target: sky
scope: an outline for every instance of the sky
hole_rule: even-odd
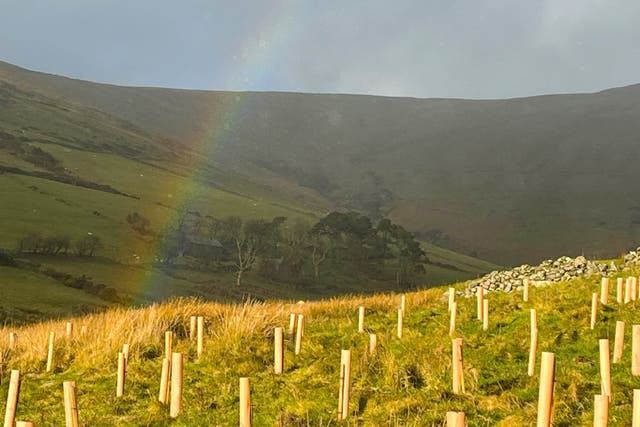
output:
[[[280,91],[371,94],[393,96],[493,99],[553,93],[591,92],[640,82],[640,0],[419,0],[415,1],[357,0],[292,1],[284,0],[0,0],[0,60],[35,70],[106,83],[198,89]]]

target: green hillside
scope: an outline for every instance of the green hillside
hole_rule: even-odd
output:
[[[80,290],[64,286],[52,279],[30,271],[0,265],[0,314],[2,323],[11,322],[17,319],[23,321],[40,321],[44,318],[55,318],[72,316],[107,308],[110,304],[102,299],[88,294]]]
[[[347,293],[366,293],[392,289],[392,285],[385,278],[366,279],[337,271],[319,284],[300,286],[266,279],[255,271],[248,271],[243,287],[228,287],[234,280],[234,272],[227,268],[158,265],[158,260],[164,249],[161,235],[188,214],[217,218],[238,215],[245,219],[267,219],[285,217],[292,228],[298,221],[315,222],[335,206],[312,190],[300,190],[301,197],[291,196],[288,182],[257,183],[236,173],[220,170],[203,160],[201,154],[99,110],[25,90],[4,80],[0,72],[0,186],[2,190],[0,208],[0,250],[14,252],[20,239],[32,236],[63,239],[68,245],[61,253],[44,255],[35,253],[14,254],[20,261],[18,266],[0,276],[17,284],[15,277],[32,278],[43,286],[55,282],[55,289],[64,284],[70,292],[84,295],[76,305],[86,305],[88,311],[115,303],[146,304],[166,300],[173,296],[198,296],[209,300],[236,301],[248,298],[294,298],[314,299]],[[428,257],[434,257],[434,262],[426,265],[417,285],[426,286],[477,277],[498,266],[426,245]],[[76,256],[74,244],[88,236],[98,236],[102,244],[94,257]],[[57,304],[53,299],[51,307],[37,311],[41,318],[77,312],[68,308],[76,306],[62,296]],[[127,222],[127,216],[137,212],[150,222],[147,234],[138,232]],[[19,310],[10,310],[4,315],[7,322],[31,321],[39,317]],[[31,288],[25,288],[26,301],[36,296]]]
[[[640,177],[633,160],[640,157],[640,85],[589,94],[559,95],[503,100],[409,99],[366,96],[277,93],[241,93],[122,87],[86,82],[29,71],[3,63],[0,67],[0,79],[20,89],[103,111],[150,133],[168,138],[172,150],[182,152],[188,165],[195,157],[206,181],[236,192],[240,183],[258,194],[269,192],[269,198],[280,197],[323,211],[335,208],[363,210],[373,217],[386,215],[429,242],[504,265],[531,263],[566,253],[578,253],[601,258],[615,256],[634,246],[640,236],[636,183]]]
[[[17,419],[31,419],[39,425],[59,425],[63,419],[62,381],[76,380],[80,423],[90,425],[238,425],[238,378],[250,377],[253,425],[304,426],[308,425],[417,426],[443,425],[446,411],[465,411],[468,426],[533,426],[536,420],[541,351],[556,353],[554,426],[592,425],[594,395],[601,393],[598,339],[607,338],[612,351],[616,321],[626,322],[622,363],[612,364],[609,426],[630,426],[633,389],[640,385],[631,372],[631,325],[635,323],[638,300],[625,304],[616,304],[614,286],[610,287],[609,304],[598,307],[595,330],[589,328],[591,293],[600,291],[600,277],[582,278],[531,289],[529,302],[522,302],[522,293],[489,293],[490,310],[488,331],[476,319],[476,299],[459,297],[456,336],[463,339],[465,393],[453,394],[451,382],[451,344],[445,287],[407,294],[403,338],[396,337],[396,313],[401,300],[398,294],[347,297],[301,304],[278,302],[225,305],[183,300],[138,310],[112,310],[99,315],[70,319],[76,329],[87,326],[87,336],[64,337],[65,321],[0,331],[5,337],[10,330],[18,333],[18,347],[9,351],[6,340],[0,343],[6,369],[21,369],[22,381]],[[185,354],[183,408],[176,420],[170,420],[167,407],[157,402],[165,331],[173,331],[173,350]],[[273,374],[273,327],[287,327],[290,313],[305,314],[305,331],[299,356],[294,354],[292,342],[285,343],[285,374]],[[340,350],[351,349],[351,392],[348,420],[337,422],[337,408]],[[535,376],[527,376],[530,309],[537,309],[539,337]],[[116,357],[125,342],[131,345],[123,398],[115,398]],[[198,360],[194,343],[188,337],[190,315],[205,317],[204,353]],[[46,347],[49,331],[56,331],[54,371],[45,374]],[[366,307],[365,333],[357,333],[357,307]],[[377,334],[378,346],[374,355],[368,354],[369,333]],[[619,277],[638,276],[639,270],[628,270]],[[7,381],[0,388],[6,395]]]
[[[54,144],[33,143],[55,156],[66,169],[73,171],[76,176],[89,178],[99,183],[135,192],[136,198],[76,186],[24,174],[0,173],[0,183],[3,189],[3,202],[0,206],[3,223],[0,235],[0,247],[13,250],[19,238],[33,231],[45,235],[66,235],[76,239],[89,233],[101,236],[103,243],[100,253],[101,259],[85,259],[67,255],[26,257],[42,266],[78,277],[84,275],[117,290],[119,294],[137,303],[146,303],[165,300],[176,295],[197,295],[208,299],[225,300],[238,300],[250,295],[261,298],[288,297],[315,298],[347,292],[370,292],[388,288],[388,284],[372,282],[347,285],[345,289],[304,289],[267,282],[253,274],[241,289],[229,289],[227,284],[233,281],[233,273],[199,272],[183,269],[167,271],[149,266],[158,252],[157,242],[150,238],[132,232],[124,217],[131,212],[144,212],[151,220],[152,227],[161,227],[177,214],[174,199],[166,191],[194,184],[181,182],[187,179],[152,166],[109,154],[70,149]],[[282,215],[292,218],[314,218],[315,213],[302,207],[290,207],[261,198],[252,198],[202,185],[192,203],[192,208],[222,216],[239,212],[246,217],[270,217]],[[458,254],[447,252],[445,256],[437,255],[439,249],[430,245],[427,254],[443,264],[428,265],[423,285],[452,282],[464,278],[473,278],[497,267],[480,261],[457,264]],[[60,309],[69,304],[61,300]],[[12,316],[12,320],[24,320],[19,316]],[[122,172],[113,174],[114,169]]]

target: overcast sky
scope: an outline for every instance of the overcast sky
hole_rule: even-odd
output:
[[[0,0],[0,59],[32,69],[89,80],[119,84],[184,88],[355,93],[423,97],[499,98],[563,92],[588,92],[640,82],[640,0],[444,0],[436,1],[344,0],[298,1],[258,0],[246,1],[190,0]]]

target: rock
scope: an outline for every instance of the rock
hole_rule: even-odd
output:
[[[596,275],[608,276],[620,270],[613,261],[609,264],[603,264],[588,260],[583,256],[572,258],[564,256],[554,260],[546,260],[535,266],[524,264],[507,271],[493,271],[482,277],[469,283],[464,294],[468,296],[474,295],[480,286],[489,291],[497,291],[510,292],[523,289],[523,279],[528,278],[534,286],[546,286],[559,281],[568,281],[578,277]],[[630,252],[623,257],[624,264],[622,268],[627,271],[633,265],[640,264],[640,247],[636,250]]]

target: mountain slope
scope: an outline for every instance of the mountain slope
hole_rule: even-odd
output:
[[[565,253],[613,256],[634,245],[640,237],[640,171],[635,164],[640,155],[640,85],[589,94],[544,96],[529,98],[484,101],[386,98],[372,96],[212,92],[146,88],[127,88],[84,82],[28,71],[1,63],[0,78],[20,87],[100,109],[149,131],[171,139],[191,155],[206,154],[206,163],[221,173],[216,177],[224,183],[226,173],[274,189],[303,202],[361,209],[373,216],[387,215],[432,243],[503,264],[537,261]]]
[[[28,268],[16,271],[4,269],[0,274],[0,280],[21,289],[15,276],[41,284],[55,294],[63,284],[67,286],[61,295],[84,293],[72,288],[86,283],[85,276],[92,280],[93,294],[106,286],[109,300],[101,301],[96,295],[85,295],[87,309],[98,308],[115,300],[147,304],[178,296],[196,295],[209,300],[238,301],[250,295],[256,298],[294,297],[308,299],[351,292],[370,292],[389,289],[392,285],[376,277],[367,282],[350,277],[326,278],[332,289],[320,283],[295,289],[290,283],[274,283],[254,272],[249,273],[242,287],[228,287],[235,274],[231,266],[197,266],[197,268],[156,266],[163,253],[161,236],[189,212],[219,218],[235,214],[246,219],[287,217],[287,224],[295,224],[298,219],[312,224],[332,208],[332,203],[318,193],[286,181],[256,182],[232,171],[222,170],[207,162],[205,155],[169,139],[144,130],[126,120],[76,102],[48,96],[0,79],[0,251],[13,251],[20,239],[32,234],[69,242],[66,251],[74,252],[74,244],[87,235],[98,236],[102,244],[97,258],[61,254],[47,255],[29,253],[16,255],[30,264]],[[420,285],[432,285],[477,277],[498,266],[428,246],[425,252],[438,263],[427,265]],[[7,322],[23,322],[69,312],[69,299],[60,297],[45,308],[31,311],[8,309],[0,313]],[[126,217],[137,212],[149,220],[149,233],[142,234],[133,229]],[[32,301],[34,285],[30,283],[23,286],[25,301]],[[21,296],[16,291],[9,300],[14,307]],[[58,280],[57,286],[49,286],[52,276]],[[117,292],[115,299],[108,292]]]

